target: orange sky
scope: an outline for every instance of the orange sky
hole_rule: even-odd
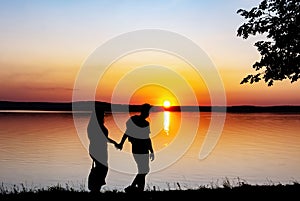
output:
[[[226,95],[226,105],[300,105],[300,82],[291,84],[289,81],[275,82],[273,87],[269,87],[262,83],[239,85],[240,81],[250,73],[255,73],[252,66],[255,61],[259,60],[260,56],[253,44],[260,38],[254,37],[244,40],[236,36],[236,30],[243,23],[243,19],[235,13],[240,8],[248,9],[258,4],[259,0],[251,1],[242,1],[234,0],[222,1],[218,0],[210,1],[125,1],[121,3],[116,1],[91,1],[84,2],[71,1],[67,2],[58,1],[24,2],[20,4],[10,1],[3,4],[0,9],[0,24],[1,28],[0,37],[0,100],[17,101],[37,101],[60,102],[72,101],[72,97],[77,76],[82,66],[97,47],[112,38],[126,32],[152,28],[172,31],[189,38],[205,52],[213,63],[221,79]],[[174,104],[187,105],[192,104],[211,105],[211,93],[214,89],[210,89],[202,75],[196,72],[183,60],[167,53],[145,51],[127,55],[112,64],[103,77],[99,79],[98,87],[95,93],[97,100],[124,103],[138,104],[146,101],[156,105],[161,105],[165,99],[169,99]]]

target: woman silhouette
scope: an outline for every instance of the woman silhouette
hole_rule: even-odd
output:
[[[106,184],[106,178],[108,170],[108,157],[107,142],[112,143],[116,146],[116,142],[108,137],[108,130],[104,124],[104,118],[105,114],[103,110],[96,108],[92,113],[87,129],[88,137],[90,141],[89,148],[89,154],[92,160],[92,170],[89,176],[89,189],[92,191],[99,191],[102,186]]]

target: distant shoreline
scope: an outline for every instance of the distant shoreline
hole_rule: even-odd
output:
[[[289,113],[300,114],[300,106],[291,105],[261,106],[244,105],[240,106],[184,106],[172,106],[166,110],[161,106],[154,106],[153,109],[155,111],[175,111],[200,112],[217,112],[240,113]],[[93,102],[88,101],[59,103],[53,102],[18,102],[4,101],[0,101],[0,110],[10,111],[15,110],[20,110],[43,111],[90,111],[94,108],[91,108]],[[133,111],[131,112],[138,111],[140,106],[138,105],[112,104],[105,102],[95,102],[96,107],[100,107],[109,112],[113,111],[120,112]]]

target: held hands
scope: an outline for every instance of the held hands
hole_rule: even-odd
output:
[[[113,140],[110,140],[110,144],[111,143],[116,147],[117,146],[117,142]]]
[[[122,150],[123,146],[123,144],[118,143],[120,144],[116,143],[115,146],[116,149]]]
[[[122,150],[123,146],[124,145],[120,142],[121,143],[118,143],[115,141],[111,139],[109,139],[109,142],[113,144],[114,145],[116,149]]]
[[[116,149],[120,149],[121,150],[123,146],[119,144],[115,141],[114,140],[110,140],[110,142],[114,145]]]

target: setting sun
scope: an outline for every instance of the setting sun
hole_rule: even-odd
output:
[[[163,102],[164,109],[165,108],[169,108],[171,105],[170,101],[166,100]]]

